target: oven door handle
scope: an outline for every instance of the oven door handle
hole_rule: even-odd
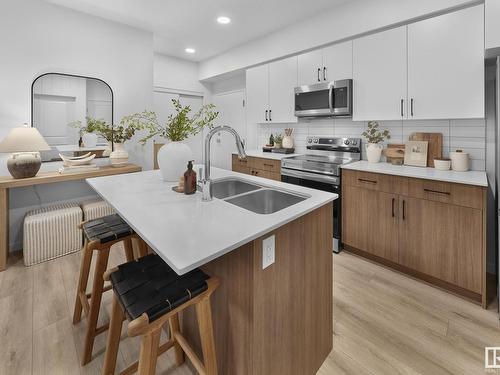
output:
[[[339,177],[320,175],[303,171],[294,170],[282,168],[281,171],[281,175],[293,177],[320,182],[335,185],[339,185],[340,181]]]
[[[329,84],[329,94],[328,92],[329,98],[329,109],[332,115],[333,113],[334,115],[334,101],[333,96],[334,86],[333,82]]]

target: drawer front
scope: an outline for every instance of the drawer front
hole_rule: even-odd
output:
[[[239,172],[240,171],[236,169],[247,168],[249,168],[251,163],[251,162],[250,158],[241,159],[240,160],[238,156],[233,154],[232,157],[232,170],[235,171]]]
[[[360,171],[342,170],[342,180],[344,184],[351,186],[364,188],[379,191],[395,194],[399,194],[406,195],[408,191],[408,183],[407,178],[403,177],[374,173]]]
[[[419,179],[409,179],[409,196],[433,201],[457,205],[467,207],[481,209],[483,208],[483,188],[479,187],[452,183]]]
[[[280,173],[281,167],[281,161],[279,160],[261,158],[254,157],[250,159],[251,167],[255,169],[272,172],[276,173]]]

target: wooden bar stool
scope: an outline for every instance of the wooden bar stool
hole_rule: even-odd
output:
[[[198,268],[182,276],[177,275],[158,255],[152,254],[135,261],[126,263],[106,272],[105,279],[110,280],[114,291],[113,308],[102,374],[114,375],[124,314],[129,319],[128,336],[142,336],[139,360],[124,370],[121,374],[131,374],[136,371],[141,375],[150,375],[155,373],[157,357],[172,347],[175,351],[176,365],[182,365],[185,353],[200,375],[217,375],[217,365],[213,333],[210,297],[220,283],[217,278],[208,276]],[[195,306],[199,329],[203,358],[202,362],[180,331],[178,313],[193,305]],[[161,328],[168,322],[170,329],[170,340],[160,345]]]
[[[111,289],[111,286],[104,288],[104,281],[103,276],[107,268],[110,250],[113,245],[119,242],[123,242],[127,261],[131,261],[134,259],[132,243],[132,238],[137,238],[130,226],[124,222],[119,215],[115,214],[85,222],[80,225],[84,235],[84,246],[82,250],[82,258],[78,285],[76,294],[73,320],[73,324],[80,322],[83,308],[87,322],[87,327],[84,346],[81,363],[83,365],[87,364],[91,360],[94,341],[95,337],[108,329],[109,324],[105,324],[97,328],[98,319],[102,296],[103,292]],[[98,252],[98,257],[95,265],[93,285],[91,294],[86,292],[91,265],[92,258],[94,250]],[[139,246],[139,256],[147,255],[147,248],[144,246]]]

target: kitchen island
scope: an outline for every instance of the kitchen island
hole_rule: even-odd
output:
[[[333,222],[332,201],[338,197],[333,194],[228,171],[212,168],[213,181],[234,178],[260,185],[264,189],[277,189],[306,199],[271,214],[259,214],[217,198],[210,202],[202,202],[200,193],[190,196],[173,192],[170,188],[175,184],[162,181],[158,170],[119,176],[88,179],[89,183],[129,224],[163,260],[179,274],[183,274],[197,267],[220,278],[222,284],[213,296],[212,303],[216,349],[220,374],[315,374],[332,349],[333,333],[332,288],[333,276],[332,253]],[[182,318],[184,334],[199,348],[194,315],[189,310]],[[266,238],[275,244],[274,255],[262,243]]]

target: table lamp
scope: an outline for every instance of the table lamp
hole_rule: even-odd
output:
[[[7,162],[7,167],[12,176],[16,179],[34,177],[40,169],[41,163],[41,157],[39,151],[47,151],[51,149],[37,129],[32,127],[24,126],[11,129],[7,136],[0,142],[0,153],[11,153]]]

